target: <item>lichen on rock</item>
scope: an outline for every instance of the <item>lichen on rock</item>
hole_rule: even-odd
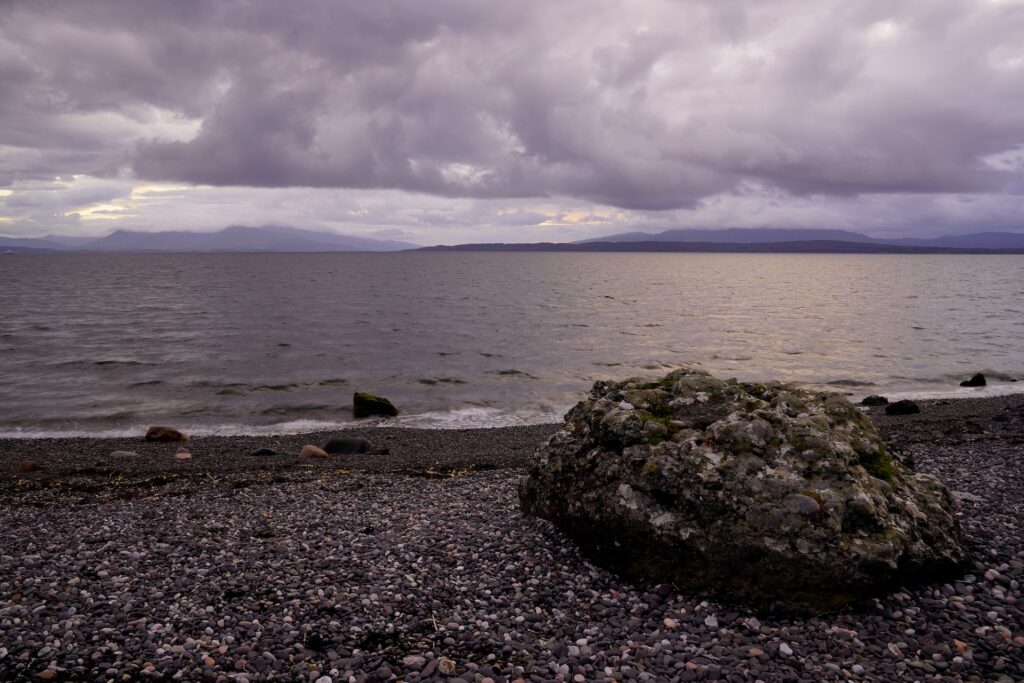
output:
[[[539,448],[528,474],[520,483],[519,494],[523,512],[548,519],[574,540],[595,562],[634,580],[673,583],[683,589],[698,590],[729,601],[800,613],[836,611],[893,585],[955,573],[967,560],[949,491],[935,477],[914,472],[887,451],[868,416],[839,394],[810,392],[774,382],[752,383],[718,379],[698,369],[679,369],[662,378],[595,383],[589,396],[566,415],[566,425]]]

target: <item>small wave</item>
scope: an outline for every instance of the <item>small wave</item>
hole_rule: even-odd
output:
[[[513,376],[524,377],[532,379],[537,379],[537,376],[525,371],[514,369],[503,369],[505,370],[491,371],[491,374],[495,374],[503,376]]]
[[[324,404],[296,404],[294,405],[281,405],[268,407],[259,411],[259,415],[276,416],[281,416],[299,413],[307,413],[317,411],[331,411],[341,413],[352,413],[352,406],[339,406]]]
[[[643,369],[648,370],[656,370],[673,369],[679,366],[675,364],[662,362],[656,362],[652,363],[648,363],[641,366],[639,366]]]
[[[99,360],[77,359],[73,360],[61,361],[53,364],[53,367],[64,368],[82,368],[95,367],[106,368],[155,366],[155,363],[126,359],[103,359]]]
[[[468,383],[464,380],[456,378],[444,377],[440,377],[438,378],[421,378],[417,380],[418,383],[431,386],[441,384],[464,384]]]
[[[225,422],[217,425],[177,423],[177,427],[190,436],[261,436],[299,434],[358,428],[390,428],[453,429],[505,427],[560,423],[570,406],[559,408],[548,406],[510,411],[493,408],[477,407],[403,415],[395,418],[360,420],[349,419],[329,420],[303,418],[262,425]],[[0,439],[118,438],[141,438],[151,423],[109,428],[77,428],[59,429],[31,426],[0,429]]]
[[[875,382],[850,379],[837,379],[823,383],[828,386],[847,387],[857,388],[858,387],[868,387],[875,386]]]
[[[251,386],[251,391],[264,391],[285,392],[303,389],[314,385],[310,383],[286,383],[284,384],[257,384]]]
[[[163,384],[163,380],[147,380],[133,383],[128,386],[130,387],[137,387],[158,385]]]
[[[341,378],[333,378],[324,380],[305,382],[277,383],[278,384],[265,383],[257,384],[237,382],[223,382],[204,380],[190,382],[187,386],[192,388],[213,390],[214,395],[240,395],[252,392],[284,392],[301,391],[316,387],[323,387],[340,386],[348,383],[348,380]]]
[[[395,426],[415,428],[448,429],[519,426],[535,424],[545,424],[562,421],[564,414],[568,411],[569,405],[562,409],[556,409],[552,407],[507,411],[495,408],[474,407],[447,411],[434,411],[411,415],[403,415],[380,422],[380,426]]]
[[[973,398],[984,398],[1024,394],[1024,382],[1010,382],[1005,384],[992,384],[982,387],[952,387],[941,389],[899,391],[885,394],[891,401],[904,399],[917,400],[942,399]]]

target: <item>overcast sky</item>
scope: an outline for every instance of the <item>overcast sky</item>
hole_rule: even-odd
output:
[[[430,0],[329,2],[0,0],[0,235],[105,234],[115,229],[216,229],[231,224],[282,224],[423,243],[572,240],[635,229],[739,226],[840,227],[878,235],[929,235],[995,229],[1024,230],[1024,2],[1009,0],[780,0],[764,1]]]

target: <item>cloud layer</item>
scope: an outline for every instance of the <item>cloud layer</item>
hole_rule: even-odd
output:
[[[59,177],[91,176],[90,187],[118,187],[123,201],[108,211],[142,215],[129,187],[147,182],[232,189],[219,197],[239,196],[234,188],[296,188],[292,195],[319,196],[313,188],[342,190],[340,203],[306,223],[348,223],[370,204],[390,203],[418,212],[416,225],[447,199],[490,226],[549,221],[560,214],[591,215],[593,223],[684,223],[745,207],[782,222],[800,222],[801,207],[814,206],[818,217],[857,206],[868,216],[881,200],[890,225],[911,225],[898,207],[910,205],[954,224],[960,200],[999,208],[998,223],[1019,212],[1024,172],[1024,4],[1005,0],[761,2],[734,0],[624,3],[599,0],[488,2],[473,0],[269,3],[240,0],[160,3],[33,0],[0,5],[0,184],[12,188],[2,209],[9,222],[43,219],[14,209],[18,195]],[[386,229],[407,223],[394,213]]]

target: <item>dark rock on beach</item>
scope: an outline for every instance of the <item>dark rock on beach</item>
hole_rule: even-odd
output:
[[[400,412],[388,399],[365,392],[356,392],[353,397],[353,413],[355,418],[364,418],[377,416],[390,417],[397,416]]]
[[[919,413],[920,409],[919,405],[913,401],[907,399],[903,399],[887,405],[885,411],[887,415],[909,415]]]
[[[388,448],[374,448],[369,440],[364,438],[342,437],[335,437],[326,441],[323,446],[323,450],[330,454],[343,455],[367,454],[376,455],[388,454]]]
[[[272,456],[279,455],[277,451],[273,449],[265,447],[260,447],[250,451],[249,454],[251,456]]]
[[[885,396],[877,395],[870,395],[861,400],[861,405],[868,406],[880,406],[887,405],[889,402]]]
[[[987,382],[983,373],[977,373],[971,377],[971,378],[960,383],[960,387],[979,387],[986,386]]]
[[[175,429],[163,426],[152,426],[147,431],[144,437],[146,441],[169,442],[184,442],[189,440],[187,436]]]
[[[890,455],[869,418],[841,395],[805,391],[775,383],[751,384],[719,380],[702,371],[683,368],[662,378],[595,383],[588,399],[576,405],[566,417],[566,425],[542,446],[519,490],[523,511],[549,520],[578,543],[594,561],[632,580],[673,584],[684,589],[711,593],[724,600],[788,612],[819,613],[842,609],[896,585],[956,574],[967,560],[950,492],[932,475],[916,474]]]

